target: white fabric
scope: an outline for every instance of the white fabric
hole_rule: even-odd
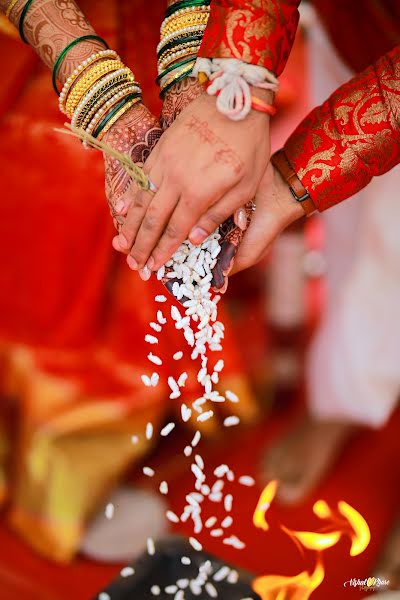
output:
[[[320,327],[311,348],[307,367],[309,409],[313,417],[322,420],[346,420],[357,424],[379,427],[385,424],[396,404],[400,386],[400,168],[397,167],[390,172],[372,181],[370,185],[357,195],[323,214],[326,225],[327,285],[327,303]],[[309,59],[313,105],[322,103],[334,89],[351,77],[351,73],[336,54],[320,24],[316,22],[310,29]]]

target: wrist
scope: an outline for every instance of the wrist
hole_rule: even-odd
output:
[[[291,192],[289,185],[275,166],[273,166],[273,178],[276,195],[279,200],[285,221],[287,225],[295,221],[300,218],[304,217],[304,211],[300,202],[296,201]]]

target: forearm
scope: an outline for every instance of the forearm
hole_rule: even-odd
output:
[[[400,47],[396,47],[373,65],[341,87],[323,104],[312,111],[303,121],[287,141],[284,148],[287,158],[314,202],[318,210],[322,211],[353,195],[367,185],[374,176],[382,175],[400,162]]]
[[[73,0],[35,0],[29,8],[24,21],[24,33],[27,40],[47,66],[52,69],[58,57],[64,48],[78,37],[95,34],[94,30],[82,12]],[[62,62],[58,74],[58,80],[63,83],[79,64],[95,52],[105,49],[101,41],[89,40],[80,43],[73,47]],[[26,0],[18,0],[9,16],[12,23],[18,27],[23,9],[26,4]],[[0,0],[0,10],[5,13],[10,4],[10,0]]]
[[[214,0],[211,4],[211,12],[200,50],[199,56],[206,58],[236,58],[248,63],[265,67],[277,76],[281,74],[285,66],[293,44],[297,28],[299,15],[298,10],[299,0]]]

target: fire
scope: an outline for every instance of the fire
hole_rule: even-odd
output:
[[[288,576],[270,575],[257,578],[253,581],[253,589],[264,600],[308,600],[313,592],[322,584],[325,574],[322,558],[322,552],[336,545],[343,536],[349,535],[351,540],[350,556],[356,556],[362,553],[368,545],[371,538],[369,526],[360,513],[350,505],[343,501],[338,502],[337,513],[323,500],[319,500],[314,504],[313,509],[314,514],[328,523],[323,532],[293,531],[282,525],[281,529],[304,549],[316,552],[316,566],[313,572],[304,571],[294,576]],[[262,493],[254,513],[253,522],[255,526],[265,531],[269,529],[265,514],[276,494],[277,488],[277,481],[272,481],[266,487]]]
[[[350,553],[351,556],[356,556],[362,553],[368,547],[371,537],[370,530],[367,523],[360,513],[344,501],[340,501],[338,504],[338,511],[346,518],[352,529],[350,535],[352,542]]]
[[[270,528],[266,520],[265,515],[275,497],[277,490],[277,481],[273,480],[266,486],[261,495],[254,513],[253,520],[255,527],[262,529],[266,531]]]
[[[310,575],[306,570],[293,577],[277,576],[266,576],[257,578],[253,582],[253,590],[264,600],[307,600],[316,589],[320,586],[324,578],[325,572],[321,561],[319,558],[315,570]]]

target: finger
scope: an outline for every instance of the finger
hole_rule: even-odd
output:
[[[179,247],[188,237],[188,233],[199,218],[204,208],[207,199],[204,197],[196,197],[193,193],[190,198],[190,202],[186,201],[181,197],[177,203],[173,212],[165,223],[163,232],[157,243],[152,250],[150,259],[147,264],[150,269],[156,270],[168,261]]]
[[[168,223],[178,202],[179,198],[176,188],[164,185],[154,197],[148,206],[147,210],[141,223],[134,243],[129,254],[136,262],[141,270],[145,265],[149,271],[157,269],[154,260],[149,260],[150,255],[157,244],[158,240],[163,237],[164,230],[168,231]]]
[[[129,203],[127,214],[119,236],[118,245],[121,251],[128,252],[130,251],[135,241],[138,230],[154,195],[153,192],[137,189],[135,194],[131,200],[128,195],[127,199]],[[157,174],[152,172],[150,179],[159,188]]]
[[[245,195],[242,190],[235,189],[229,192],[203,214],[196,224],[191,230],[189,234],[189,240],[195,245],[201,244],[210,234],[214,232],[216,228],[228,219],[239,207],[243,207],[249,199],[248,194]]]

